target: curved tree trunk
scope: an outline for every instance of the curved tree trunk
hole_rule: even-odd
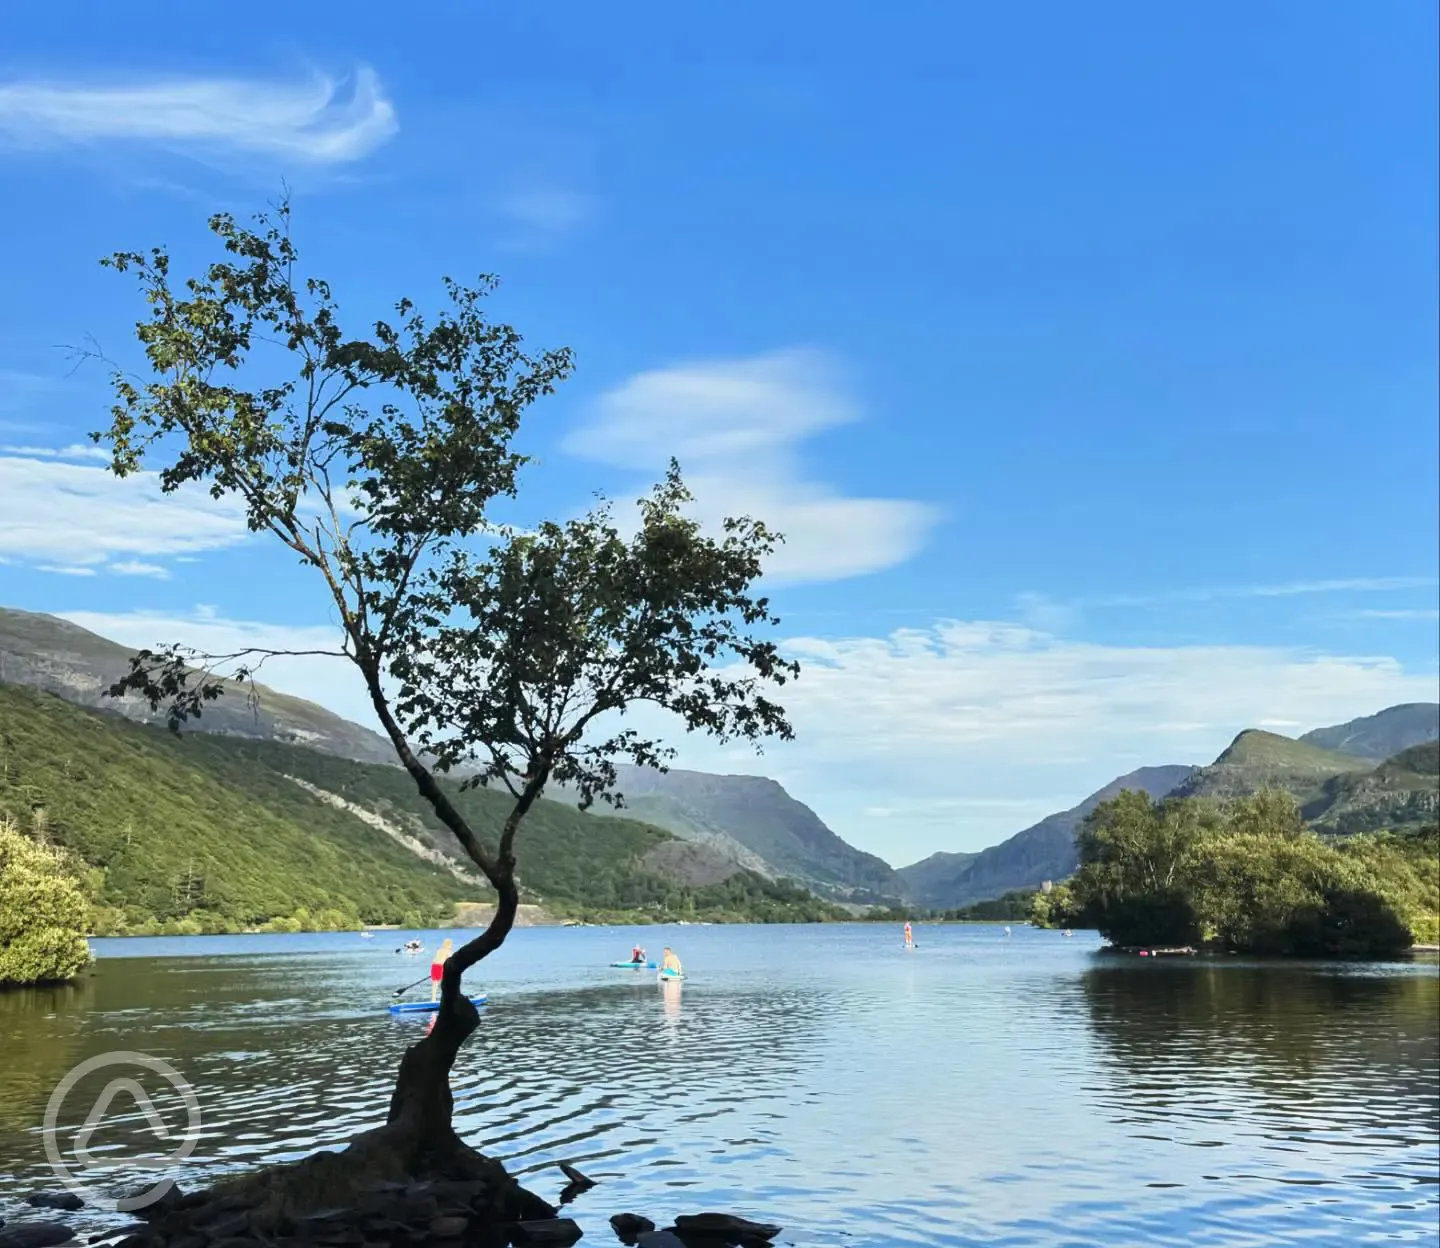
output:
[[[490,923],[478,937],[457,949],[445,964],[439,1009],[431,1032],[404,1052],[398,1072],[386,1123],[404,1135],[412,1135],[422,1148],[425,1141],[442,1151],[459,1145],[452,1123],[453,1099],[449,1084],[450,1073],[461,1046],[479,1024],[478,1011],[461,989],[464,972],[500,947],[513,926],[518,908],[518,891],[512,875],[497,882],[497,909]]]

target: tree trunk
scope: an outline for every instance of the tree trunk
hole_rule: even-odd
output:
[[[478,1011],[462,990],[462,977],[467,970],[500,947],[511,929],[518,909],[518,890],[511,872],[497,880],[497,908],[489,924],[478,937],[457,949],[445,964],[439,1009],[431,1032],[404,1053],[398,1072],[387,1121],[398,1136],[413,1140],[418,1152],[447,1152],[461,1145],[453,1129],[453,1098],[448,1079],[461,1046],[479,1024]]]

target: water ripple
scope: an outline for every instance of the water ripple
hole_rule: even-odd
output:
[[[1115,964],[1094,957],[1086,940],[978,928],[927,931],[922,953],[904,958],[879,929],[861,926],[808,929],[692,928],[677,934],[692,975],[682,986],[603,969],[629,932],[522,931],[484,968],[492,1002],[453,1074],[458,1129],[549,1196],[560,1187],[555,1161],[570,1159],[602,1182],[575,1202],[576,1217],[604,1242],[608,1215],[626,1207],[658,1218],[715,1206],[784,1222],[792,1244],[945,1248],[963,1245],[1307,1244],[1433,1241],[1440,1204],[1440,983],[1433,965],[1369,968]],[[424,1018],[390,1018],[382,1006],[416,964],[338,935],[107,943],[97,974],[78,989],[0,998],[0,1198],[49,1184],[38,1127],[46,1096],[65,1070],[91,1054],[134,1048],[172,1061],[195,1085],[205,1113],[198,1151],[180,1167],[182,1184],[266,1160],[299,1158],[384,1120],[392,1074],[405,1047],[425,1032]],[[132,1157],[150,1141],[145,1115],[128,1109],[109,1115],[92,1148],[97,1156]],[[80,1087],[61,1119],[72,1132],[89,1106]],[[120,1190],[149,1177],[118,1171]]]

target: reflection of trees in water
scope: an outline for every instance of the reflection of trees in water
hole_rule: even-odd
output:
[[[1440,1098],[1440,979],[1429,973],[1365,974],[1291,966],[1211,965],[1097,966],[1081,978],[1093,1033],[1128,1074],[1124,1093],[1149,1110],[1191,1101],[1197,1088],[1210,1092],[1238,1081],[1259,1097],[1293,1105],[1315,1099],[1315,1108],[1327,1113],[1364,1107],[1376,1123],[1419,1128],[1433,1121]]]
[[[83,1017],[92,1006],[95,980],[87,974],[73,984],[59,987],[14,989],[0,993],[0,1130],[6,1134],[31,1131],[39,1126],[47,1100],[58,1082],[78,1060]]]

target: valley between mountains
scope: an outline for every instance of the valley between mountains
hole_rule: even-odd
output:
[[[482,882],[458,857],[379,735],[302,700],[262,688],[257,705],[233,696],[206,707],[201,731],[175,738],[139,701],[107,699],[103,690],[128,666],[129,649],[55,617],[0,608],[0,814],[33,835],[68,849],[84,864],[100,925],[112,931],[189,931],[435,923],[486,900]],[[939,853],[899,870],[837,837],[816,813],[767,777],[620,769],[626,809],[581,813],[560,794],[540,803],[527,826],[522,880],[531,920],[807,921],[856,914],[873,905],[948,910],[1061,879],[1076,869],[1074,834],[1091,809],[1123,790],[1228,799],[1276,786],[1294,794],[1312,828],[1336,836],[1436,821],[1440,704],[1401,705],[1296,739],[1246,730],[1210,765],[1158,764],[1118,777],[1071,809],[1056,813],[979,853]],[[480,829],[497,826],[503,801],[481,788],[457,794]]]

